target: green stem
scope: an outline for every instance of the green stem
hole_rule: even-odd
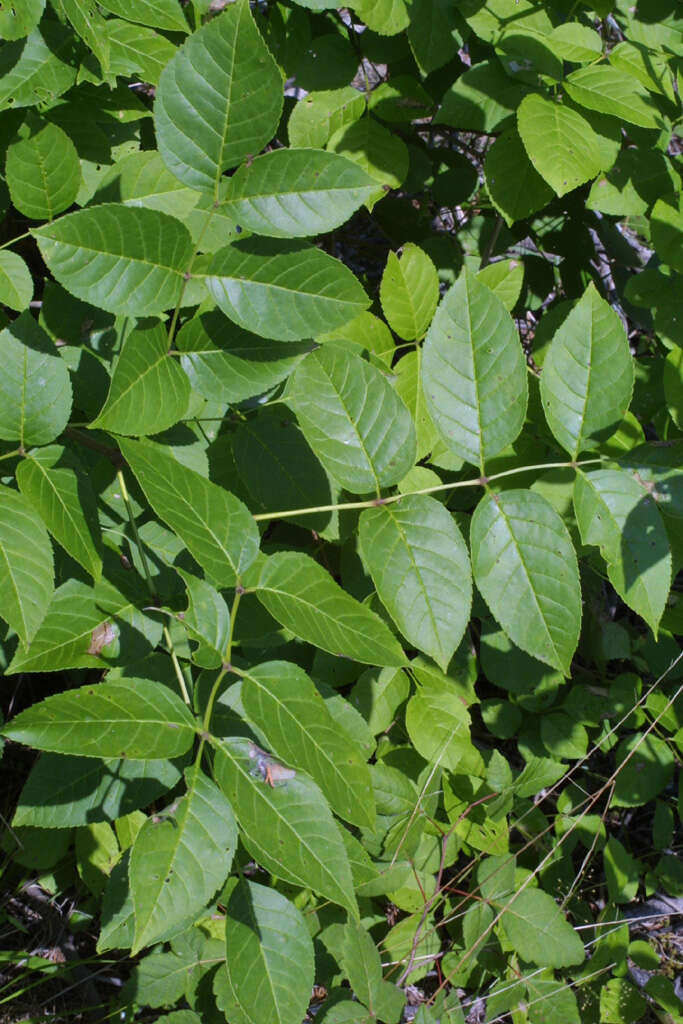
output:
[[[383,498],[380,497],[368,500],[320,506],[253,515],[254,521],[268,521],[292,516],[344,510],[363,509],[396,503],[409,496],[435,493],[455,489],[480,486],[485,486],[491,482],[516,474],[560,468],[577,468],[602,462],[601,457],[578,462],[574,461],[539,464],[514,468],[489,476],[482,476],[469,480],[452,482],[397,494]]]
[[[14,238],[4,243],[0,244],[0,250],[9,247],[13,245],[17,242],[31,236],[31,232],[27,231],[21,235]]]
[[[207,229],[219,202],[215,202],[213,207],[208,213],[205,221],[200,232],[186,271],[181,289],[173,314],[168,333],[169,345],[174,337],[183,297],[187,284],[190,279],[193,265],[198,254],[198,249],[201,243],[203,236]]]

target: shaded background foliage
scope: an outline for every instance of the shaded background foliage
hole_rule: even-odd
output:
[[[0,8],[1,285],[0,482],[0,656],[5,677],[2,991],[11,1019],[291,1022],[624,1021],[683,1020],[679,996],[681,672],[682,434],[680,67],[683,22],[676,4],[505,0],[361,0],[344,9],[326,1],[24,0]]]

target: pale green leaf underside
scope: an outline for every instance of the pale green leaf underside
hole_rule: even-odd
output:
[[[70,451],[59,445],[52,445],[34,450],[17,468],[16,477],[20,489],[40,516],[50,532],[66,551],[97,580],[101,574],[102,562],[98,549],[101,542],[95,498],[90,481],[83,468]]]
[[[254,763],[249,754],[249,742],[243,738],[224,739],[217,748],[214,765],[216,780],[232,805],[241,828],[246,847],[263,867],[295,885],[312,888],[317,893],[357,914],[351,872],[343,842],[326,801],[316,784],[300,772],[289,781],[270,787],[258,772],[252,775]]]
[[[581,618],[581,595],[576,555],[568,531],[559,515],[547,500],[534,492],[520,489],[485,495],[475,511],[471,526],[471,555],[475,582],[494,616],[514,643],[531,655],[567,674],[578,642]]]
[[[308,556],[295,552],[281,552],[270,556],[264,563],[254,589],[259,600],[274,617],[298,636],[330,653],[373,665],[402,666],[406,659],[398,643],[385,623],[374,613],[341,589],[331,576],[321,566]]]
[[[283,94],[281,73],[258,32],[246,0],[238,0],[188,38],[162,72],[156,94],[154,116],[158,148],[167,166],[182,181],[194,189],[216,192],[223,171],[237,165],[249,155],[256,156],[275,133],[282,108]]]
[[[655,502],[646,489],[628,473],[617,469],[605,469],[578,473],[574,490],[574,505],[582,540],[586,544],[598,545],[607,565],[609,579],[617,592],[628,605],[647,622],[655,633],[664,610],[671,583],[672,563],[667,535]]]
[[[236,223],[258,234],[284,238],[312,236],[330,231],[342,224],[376,191],[377,185],[357,164],[337,154],[320,150],[303,148],[275,150],[257,158],[249,165],[242,165],[230,179],[223,207]]]
[[[168,353],[169,341],[165,324],[158,323],[151,327],[131,331],[125,339],[111,378],[109,392],[104,406],[91,426],[121,434],[140,436],[159,433],[174,425],[186,412],[190,396],[190,382],[181,367]]]
[[[434,424],[450,449],[468,462],[480,467],[514,441],[523,426],[527,403],[527,384],[525,359],[513,321],[501,301],[466,269],[441,302],[427,335],[422,366],[422,378],[426,402]]]
[[[212,297],[227,316],[245,329],[263,337],[285,341],[295,341],[314,337],[350,321],[369,305],[369,301],[357,278],[340,262],[310,243],[250,238],[225,247],[214,256],[206,275],[206,284]]]
[[[256,558],[259,544],[258,530],[249,511],[234,495],[178,462],[163,446],[149,441],[133,441],[119,438],[119,447],[155,511],[177,534],[211,579],[219,586],[231,586]]]
[[[132,948],[133,954],[156,941],[174,925],[201,911],[227,876],[237,844],[237,827],[231,807],[219,788],[195,766],[187,771],[188,790],[168,817],[148,818],[137,836],[131,852],[129,874],[135,919],[135,934]]]
[[[362,827],[375,828],[374,799],[369,771],[361,752],[354,742],[342,732],[330,714],[322,696],[305,672],[298,666],[281,660],[260,665],[245,674],[241,693],[245,712],[264,734],[275,753],[288,763],[307,772],[318,784],[334,811],[345,820]]]
[[[226,966],[229,989],[236,1005],[227,1015],[238,1024],[261,1024],[266,1021],[276,1024],[287,1024],[304,1019],[310,1000],[315,968],[313,944],[306,921],[297,907],[278,891],[250,881],[243,881],[233,891],[227,909],[226,940]]]
[[[42,256],[56,279],[72,294],[88,303],[114,313],[141,316],[159,313],[175,305],[183,285],[183,276],[192,254],[192,245],[188,229],[177,220],[156,210],[128,207],[121,204],[103,204],[70,214],[34,231]]]
[[[599,141],[589,122],[574,110],[535,93],[526,97],[519,106],[517,114],[518,129],[529,158],[536,169],[559,196],[563,195],[596,176],[602,168]]]
[[[174,757],[184,754],[192,744],[196,732],[193,717],[180,699],[167,686],[144,679],[127,679],[90,685],[51,696],[22,712],[2,729],[4,735],[42,750],[102,758],[125,756],[141,760]]]
[[[556,439],[574,459],[581,451],[595,448],[613,433],[627,411],[633,388],[634,368],[625,331],[617,314],[599,295],[592,282],[554,336],[544,361],[540,387],[543,407],[548,423]]]
[[[16,632],[24,644],[28,644],[36,634],[48,608],[53,591],[53,555],[47,531],[27,498],[4,485],[0,490],[0,615]]]
[[[466,545],[452,516],[441,503],[425,494],[405,497],[400,503],[363,511],[359,524],[359,536],[363,560],[369,569],[382,602],[409,643],[434,658],[444,671],[461,640],[469,618],[472,594],[470,565]]]
[[[361,358],[337,347],[324,345],[300,362],[290,379],[285,397],[296,414],[307,441],[326,469],[343,486],[354,493],[366,493],[396,483],[403,478],[414,463],[416,448],[415,428],[407,408],[380,370]]]

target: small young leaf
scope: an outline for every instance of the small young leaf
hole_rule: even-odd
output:
[[[340,89],[310,92],[296,104],[290,115],[288,122],[288,132],[289,142],[292,147],[323,147],[332,135],[360,118],[365,110],[366,103],[364,95],[350,85]]]
[[[398,482],[413,465],[415,457],[415,429],[408,411],[381,371],[363,359],[334,346],[323,347],[308,355],[297,367],[289,381],[286,398],[296,414],[307,441],[328,472],[346,488],[356,493],[367,493]]]
[[[0,255],[0,292],[3,298],[3,304],[14,310],[20,312],[27,309],[33,296],[34,288],[33,281],[29,270],[23,259],[17,254],[8,250],[1,250]]]
[[[183,541],[210,578],[219,586],[232,586],[253,562],[258,552],[259,540],[258,530],[248,510],[234,495],[178,462],[165,447],[149,441],[135,441],[119,439],[119,447],[153,508]]]
[[[392,329],[404,340],[416,340],[424,335],[435,312],[439,296],[439,283],[436,269],[430,258],[416,245],[409,243],[403,247],[400,256],[390,251],[380,287],[380,299],[385,317]]]
[[[195,733],[194,718],[182,702],[167,686],[144,679],[124,679],[96,684],[54,694],[17,715],[1,732],[6,736],[39,749],[60,753],[105,758],[125,756],[141,760],[175,757],[184,754],[191,746]]]
[[[420,650],[433,657],[444,671],[461,640],[469,618],[471,603],[471,573],[466,546],[453,517],[441,503],[426,495],[412,495],[403,499],[400,503],[363,511],[359,524],[359,537],[363,559],[369,569],[381,600],[406,638]]]
[[[510,489],[499,494],[488,493],[477,506],[471,524],[471,555],[475,582],[495,617],[513,642],[529,654],[567,674],[578,642],[581,618],[581,595],[576,555],[568,531],[559,515],[546,499],[531,491]]]

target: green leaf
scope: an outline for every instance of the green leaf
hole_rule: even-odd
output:
[[[192,252],[192,243],[186,227],[174,218],[151,209],[127,207],[119,204],[104,204],[70,214],[33,231],[43,258],[56,279],[72,294],[86,302],[111,312],[136,316],[153,315],[174,306],[180,297],[184,282],[184,277]]]
[[[176,0],[99,0],[99,4],[107,11],[120,17],[154,28],[158,28],[169,31],[179,31],[187,33],[189,29],[182,9]]]
[[[230,632],[230,612],[223,596],[209,583],[179,568],[178,572],[185,581],[187,588],[187,611],[183,613],[182,624],[190,635],[200,645],[192,653],[192,661],[203,668],[220,668],[228,643]]]
[[[209,401],[236,403],[268,391],[287,377],[311,347],[310,342],[282,343],[264,339],[243,330],[216,309],[197,315],[185,324],[175,339],[176,348],[181,352],[181,364],[194,389]]]
[[[330,481],[293,418],[280,407],[264,410],[240,425],[232,436],[232,445],[237,473],[260,510],[271,512],[305,509],[332,504],[332,494]],[[324,530],[333,521],[331,512],[287,516],[287,520],[300,524],[304,529]]]
[[[73,56],[73,35],[57,23],[44,20],[42,29],[35,28],[27,38],[3,45],[0,57],[0,110],[10,107],[17,108],[35,105],[55,99],[71,88],[76,79],[77,63],[71,63]]]
[[[261,865],[286,881],[305,888],[310,887],[320,895],[345,908],[355,916],[357,911],[349,862],[339,831],[323,795],[315,783],[301,774],[273,787],[269,786],[258,771],[254,774],[254,760],[250,755],[250,742],[241,738],[221,740],[217,747],[214,766],[216,780],[230,801],[239,822],[245,846]]]
[[[668,198],[660,198],[655,204],[652,211],[651,228],[651,238],[657,254],[663,262],[668,264],[680,273],[683,273],[683,213],[680,203],[676,206],[675,202]]]
[[[287,128],[290,146],[295,147],[323,147],[332,135],[360,118],[365,110],[366,102],[364,95],[350,85],[340,89],[309,92],[305,97],[297,102],[289,117]]]
[[[2,484],[0,488],[0,614],[26,645],[33,639],[46,613],[53,591],[53,555],[47,531],[31,504],[24,496]]]
[[[88,48],[92,50],[105,72],[109,70],[109,47],[107,37],[107,23],[101,14],[94,0],[49,0],[62,20],[69,23]]]
[[[395,388],[396,392],[409,410],[416,430],[416,451],[415,462],[418,463],[441,442],[427,409],[421,374],[422,349],[417,348],[403,356],[395,366],[396,379]],[[416,467],[416,471],[424,472],[426,467]],[[402,488],[404,482],[399,481]]]
[[[616,759],[618,770],[611,804],[616,807],[638,807],[649,803],[669,785],[675,769],[675,761],[674,754],[669,743],[652,734],[636,733],[621,741],[616,752]]]
[[[45,828],[66,828],[101,821],[113,821],[153,802],[178,783],[181,773],[176,764],[167,760],[153,760],[137,761],[130,758],[111,760],[43,753],[34,764],[22,791],[13,820],[13,826],[28,825]]]
[[[112,375],[106,403],[90,427],[122,434],[139,436],[159,433],[169,428],[185,415],[190,397],[190,382],[180,366],[168,353],[169,341],[166,326],[158,321],[151,326],[131,331],[124,341]]]
[[[219,181],[224,171],[239,164],[246,156],[257,154],[275,133],[282,109],[283,95],[281,74],[257,30],[246,0],[238,0],[189,37],[163,71],[156,93],[154,117],[158,148],[167,166],[181,181],[193,188],[217,193]]]
[[[613,216],[638,216],[646,213],[652,204],[657,202],[660,196],[676,189],[677,185],[671,165],[663,153],[655,150],[643,150],[632,148],[621,151],[615,163],[606,174],[593,183],[586,205],[588,209],[596,209]]]
[[[16,476],[20,490],[40,516],[50,532],[68,553],[96,580],[101,576],[102,560],[98,551],[101,541],[95,494],[90,481],[82,466],[70,450],[58,445],[50,445],[31,452],[18,466]]]
[[[501,922],[507,937],[516,952],[525,960],[540,966],[559,968],[574,966],[583,962],[585,956],[582,941],[566,920],[562,911],[550,895],[536,888],[526,888],[513,896],[511,900],[495,907],[502,912]]]
[[[234,495],[178,462],[164,446],[151,442],[119,439],[119,447],[154,510],[177,534],[213,582],[219,587],[232,586],[257,557],[259,544],[258,530],[248,510]]]
[[[330,231],[344,223],[358,207],[376,192],[376,182],[355,163],[337,154],[315,149],[278,149],[257,158],[249,165],[242,165],[230,179],[223,207],[238,224],[258,234],[282,238],[311,236]]]
[[[531,163],[559,196],[563,195],[596,176],[602,168],[599,140],[588,121],[575,111],[535,93],[526,97],[519,106],[517,114],[518,130]]]
[[[462,769],[461,762],[473,750],[470,738],[470,716],[458,692],[447,680],[441,681],[434,680],[419,686],[416,694],[411,697],[406,712],[406,729],[415,749],[430,763],[452,770]]]
[[[621,468],[627,470],[633,477],[652,497],[667,516],[678,519],[683,518],[683,473],[681,469],[683,462],[683,440],[676,440],[658,444],[641,444],[619,458],[618,463]]]
[[[55,694],[22,712],[3,727],[2,733],[15,741],[31,745],[41,750],[101,758],[129,757],[133,759],[145,760],[181,756],[191,747],[195,733],[195,722],[190,712],[178,697],[165,685],[147,680],[131,678],[89,685]]]
[[[518,132],[514,127],[500,135],[487,152],[485,163],[486,186],[491,200],[496,208],[502,215],[509,226],[516,221],[525,219],[545,206],[553,197],[553,191],[537,171],[528,156]]]
[[[552,50],[560,59],[575,63],[583,63],[592,62],[601,55],[603,46],[602,39],[596,30],[572,20],[554,27],[548,39],[548,44]]]
[[[325,569],[308,556],[293,551],[273,554],[263,563],[258,580],[251,584],[259,600],[276,619],[302,639],[330,653],[372,665],[403,666],[406,660],[402,650],[386,625],[378,616],[341,589]]]
[[[476,584],[493,614],[513,643],[534,657],[568,674],[572,657],[578,642],[581,618],[581,595],[576,555],[567,529],[559,515],[546,499],[533,492],[520,489],[488,494],[480,501],[472,518],[470,540],[473,571]]]
[[[141,75],[154,86],[158,86],[163,70],[177,52],[175,47],[169,40],[150,29],[118,19],[108,19],[106,23],[106,37],[109,44],[111,73],[120,76]]]
[[[245,329],[263,337],[284,341],[295,341],[312,337],[340,326],[349,321],[369,305],[369,301],[357,278],[340,262],[310,243],[250,238],[232,244],[219,251],[213,258],[206,277],[207,287],[217,304],[229,318]]]
[[[0,38],[7,40],[19,39],[29,34],[39,24],[45,5],[45,0],[22,0],[22,4],[16,3],[7,4],[0,12]]]
[[[415,429],[407,409],[382,372],[361,358],[334,346],[324,346],[307,356],[296,368],[289,381],[286,398],[294,411],[309,444],[327,471],[347,489],[356,493],[367,493],[395,483],[402,479],[414,463],[416,447]]]
[[[441,109],[434,118],[437,122],[455,127],[459,130],[468,129],[490,134],[500,129],[512,116],[529,90],[523,83],[514,81],[503,70],[498,60],[487,60],[476,64],[457,78],[443,97]]]
[[[634,899],[637,893],[640,875],[643,871],[642,866],[637,859],[633,858],[620,841],[610,835],[602,851],[605,876],[607,884],[608,897],[611,903],[628,903]]]
[[[283,661],[264,663],[246,672],[243,678],[241,694],[246,713],[264,734],[277,755],[290,764],[306,772],[316,781],[336,814],[359,827],[375,828],[375,809],[370,774],[360,749],[342,732],[330,714],[321,694],[301,667]]]
[[[634,985],[621,976],[608,979],[606,984],[600,988],[599,997],[599,1010],[601,1020],[613,1022],[617,1024],[636,1024],[644,1019],[649,1010],[649,1004]]]
[[[6,178],[14,206],[32,220],[50,220],[73,204],[81,184],[81,170],[77,150],[68,135],[54,123],[44,123],[28,137],[21,139],[8,147],[6,163]]]
[[[646,621],[656,635],[659,622],[664,611],[671,583],[672,564],[669,544],[662,520],[653,499],[633,477],[618,469],[581,471],[577,474],[574,491],[574,506],[583,544],[598,545],[606,563],[609,580],[625,603]]]
[[[18,441],[23,448],[51,442],[64,430],[71,412],[72,395],[68,369],[65,363],[57,354],[52,341],[27,310],[0,333],[0,346],[3,356],[3,372],[0,378],[0,438],[9,441]]]
[[[29,671],[58,671],[62,669],[81,667],[103,667],[103,661],[98,657],[88,653],[93,639],[93,633],[107,621],[107,614],[96,607],[93,589],[76,579],[68,580],[57,589],[49,602],[46,617],[26,651],[18,650],[9,668],[8,672]]]
[[[456,55],[459,47],[462,43],[462,37],[459,29],[462,24],[459,20],[455,9],[448,0],[414,0],[409,9],[410,21],[407,33],[413,55],[423,75],[427,75],[444,65]]]
[[[425,494],[404,497],[400,503],[364,510],[359,521],[359,538],[363,560],[368,567],[382,602],[409,643],[434,658],[444,672],[462,638],[469,619],[472,598],[471,573],[466,545],[452,515],[440,502]]]
[[[328,141],[328,149],[341,154],[354,161],[372,177],[377,180],[378,186],[375,196],[380,199],[384,194],[385,188],[398,189],[407,176],[409,165],[409,151],[404,142],[372,117],[367,116],[336,131]]]
[[[231,807],[219,788],[205,776],[196,764],[186,772],[187,792],[177,803],[157,817],[147,819],[136,838],[130,855],[129,878],[135,918],[135,933],[132,949],[133,955],[146,946],[153,944],[174,925],[201,911],[227,877],[237,844],[237,827]]]
[[[28,308],[30,302],[33,297],[34,287],[30,271],[22,258],[15,253],[8,250],[1,250],[0,255],[0,290],[3,300],[3,304],[12,309],[20,312]]]
[[[423,386],[431,418],[449,448],[462,458],[483,469],[486,461],[501,451],[515,440],[523,425],[527,404],[527,374],[524,356],[513,322],[503,303],[466,268],[440,304],[426,338],[422,370]]]
[[[633,389],[634,367],[628,341],[619,316],[599,294],[592,281],[554,336],[544,360],[540,389],[544,412],[549,425],[558,442],[575,458],[582,451],[596,448],[613,433],[627,412]]]
[[[439,297],[439,283],[436,269],[430,258],[416,245],[408,242],[400,252],[400,257],[393,252],[389,253],[380,288],[380,299],[385,318],[395,333],[405,340],[416,340],[424,335],[435,312]]]
[[[524,265],[518,259],[504,259],[488,264],[477,272],[477,278],[489,288],[501,300],[508,311],[512,311],[520,296],[524,278]]]
[[[642,85],[629,73],[618,69],[610,65],[601,64],[583,68],[573,72],[565,78],[563,85],[570,97],[578,104],[589,109],[604,113],[644,128],[655,128],[663,125],[663,120]]]
[[[394,35],[402,31],[409,25],[409,14],[405,0],[354,0],[353,9],[360,18],[371,30],[382,35]]]
[[[133,207],[145,206],[186,221],[197,205],[200,197],[197,192],[182,184],[166,167],[157,151],[139,151],[126,155],[114,165],[103,178],[95,194],[95,200],[99,202],[117,201]]]
[[[226,957],[227,983],[233,1005],[221,1007],[228,1017],[237,1024],[261,1024],[266,1021],[276,1024],[290,1024],[305,1017],[310,1000],[315,973],[314,950],[308,926],[299,909],[277,890],[243,879],[233,890],[227,908],[226,935]]]

